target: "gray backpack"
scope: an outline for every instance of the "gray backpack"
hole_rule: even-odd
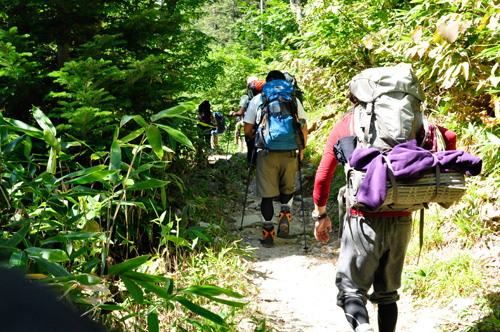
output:
[[[353,78],[349,88],[352,95],[356,97],[359,102],[354,111],[354,130],[359,142],[358,146],[364,148],[373,147],[383,152],[389,151],[396,145],[416,138],[417,134],[426,123],[425,114],[419,106],[426,99],[417,77],[409,65],[392,67],[372,68],[365,70]]]
[[[371,68],[363,71],[352,79],[349,89],[357,105],[352,109],[354,119],[351,129],[351,137],[342,137],[334,146],[334,152],[338,162],[344,165],[346,176],[346,185],[338,192],[340,223],[342,227],[344,216],[343,205],[347,208],[348,217],[352,208],[365,208],[355,199],[365,175],[363,171],[355,169],[349,165],[349,155],[357,148],[375,148],[385,154],[393,149],[396,145],[415,139],[422,131],[423,135],[422,143],[426,141],[429,130],[423,103],[425,96],[417,77],[409,65],[391,67]],[[380,209],[373,212],[396,211],[413,211],[422,210],[431,202],[436,202],[444,206],[449,206],[463,195],[466,189],[464,175],[458,172],[440,173],[438,167],[419,181],[411,184],[399,183],[395,180],[389,161],[386,199]]]

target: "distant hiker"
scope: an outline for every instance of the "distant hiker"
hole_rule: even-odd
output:
[[[257,151],[257,173],[256,178],[257,188],[256,195],[262,198],[261,205],[261,213],[263,225],[263,233],[261,242],[264,247],[272,247],[274,240],[274,231],[273,218],[274,212],[273,197],[280,195],[281,209],[278,221],[278,237],[288,238],[290,218],[290,208],[293,197],[295,176],[298,171],[299,161],[302,160],[307,138],[307,131],[306,114],[301,103],[297,98],[293,98],[293,85],[286,81],[284,74],[276,69],[268,73],[265,84],[262,89],[262,94],[256,96],[250,101],[244,118],[245,132],[251,139],[255,139]]]
[[[205,145],[210,146],[211,140],[211,132],[216,126],[216,121],[211,111],[211,106],[209,100],[204,100],[198,107],[198,120],[204,124],[198,124],[199,129],[201,130],[201,137],[205,143]]]
[[[198,124],[198,126],[201,131],[201,136],[206,146],[216,149],[218,146],[218,135],[223,134],[226,129],[226,125],[225,120],[223,116],[220,112],[212,112],[210,103],[208,100],[204,100],[198,107],[198,120],[204,124]]]
[[[237,122],[235,128],[235,142],[238,147],[238,152],[243,152],[244,148],[245,136],[244,126],[243,117],[239,116],[237,118]]]
[[[238,106],[238,110],[236,113],[234,110],[230,111],[229,116],[244,116],[250,100],[250,92],[248,91],[249,87],[250,84],[254,81],[258,80],[258,77],[254,76],[250,76],[247,78],[246,85],[247,89],[246,93],[241,96]]]
[[[341,230],[341,249],[339,257],[336,278],[336,284],[339,290],[336,303],[343,308],[346,317],[355,332],[364,332],[375,331],[370,324],[366,305],[367,299],[378,305],[378,326],[380,332],[395,332],[398,314],[397,302],[399,298],[398,291],[401,285],[401,277],[406,253],[412,230],[412,212],[399,210],[380,212],[373,212],[364,208],[348,208],[346,217],[340,220]],[[348,142],[354,142],[351,152],[359,142],[359,133],[362,137],[366,132],[356,133],[355,128],[358,119],[355,115],[362,111],[356,108],[373,107],[375,115],[377,107],[391,107],[392,103],[388,101],[382,105],[362,101],[354,95],[360,91],[354,88],[354,78],[351,82],[349,98],[354,108],[350,111],[334,125],[328,137],[322,158],[316,173],[313,196],[315,205],[312,217],[315,222],[314,236],[318,241],[325,242],[329,240],[328,232],[332,231],[331,221],[326,212],[326,206],[330,191],[330,185],[335,169],[343,155],[336,156],[340,146]],[[406,104],[420,112],[420,102],[424,98],[417,79],[411,70],[407,76],[411,82],[411,92],[405,94],[403,86],[394,82],[384,85],[385,93],[391,94],[388,98],[399,98],[400,103],[392,102],[402,108]],[[439,126],[434,134],[442,136],[447,150],[455,150],[456,138],[455,133]],[[352,152],[350,160],[347,155],[344,162],[351,162],[357,154]],[[380,78],[384,71],[382,70],[371,76]],[[394,71],[386,74],[390,81],[394,76]],[[391,84],[397,85],[396,92],[390,91]],[[371,96],[377,95],[366,88],[365,93]],[[405,69],[399,67],[394,70],[399,73]],[[364,135],[374,139],[376,135]],[[373,293],[367,293],[373,285]],[[353,151],[370,150],[357,148]],[[411,96],[413,92],[417,97]],[[384,133],[378,133],[379,137]],[[452,153],[456,151],[444,151]]]
[[[215,120],[215,128],[211,130],[212,142],[212,147],[213,149],[217,149],[218,145],[218,136],[223,134],[226,130],[226,122],[224,117],[221,113],[216,111],[217,112],[213,112],[213,116]]]
[[[251,76],[247,78],[247,91],[241,98],[238,106],[239,108],[236,113],[233,109],[229,114],[229,116],[237,116],[244,117],[250,100],[261,93],[263,84],[266,82],[258,79],[259,78],[255,76]],[[254,166],[256,161],[255,158],[252,162],[252,155],[254,149],[255,143],[254,139],[245,134],[245,140],[247,147],[247,160],[250,165],[251,161]]]

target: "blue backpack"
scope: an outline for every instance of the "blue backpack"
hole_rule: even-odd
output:
[[[217,124],[217,134],[221,135],[222,134],[226,131],[226,123],[225,119],[221,113],[219,112],[214,112],[214,116],[216,120]]]
[[[300,150],[304,148],[304,140],[298,118],[298,113],[296,100],[293,96],[294,88],[293,84],[285,80],[279,79],[268,82],[263,86],[261,95],[262,101],[257,119],[260,115],[260,120],[256,127],[256,133],[255,146],[260,149],[277,150]]]

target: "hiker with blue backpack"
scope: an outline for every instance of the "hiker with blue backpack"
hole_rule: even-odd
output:
[[[421,222],[423,222],[423,210],[430,201],[447,207],[463,195],[465,188],[463,175],[478,175],[481,168],[481,160],[464,152],[455,150],[456,136],[451,130],[428,124],[424,112],[419,109],[425,97],[417,78],[409,65],[367,69],[353,78],[349,88],[349,96],[353,109],[344,115],[333,127],[327,140],[324,152],[316,173],[313,196],[315,205],[312,218],[315,222],[314,238],[323,243],[328,241],[332,226],[326,210],[332,177],[337,165],[342,163],[346,176],[346,186],[339,191],[339,218],[341,246],[336,275],[337,305],[343,308],[347,320],[355,332],[373,332],[366,306],[368,299],[378,306],[378,332],[395,332],[398,314],[397,302],[405,257],[412,230],[412,211],[421,210]],[[419,192],[431,188],[423,195],[406,198],[413,192]],[[413,185],[414,191],[403,190]],[[406,172],[406,178],[400,176]],[[372,286],[373,292],[368,294]]]
[[[273,197],[279,196],[281,207],[278,223],[277,237],[287,238],[289,234],[291,202],[293,198],[295,177],[299,169],[299,164],[302,159],[307,140],[307,117],[302,105],[295,95],[293,85],[287,81],[285,76],[281,71],[273,70],[268,73],[261,94],[253,97],[249,104],[244,118],[245,132],[250,138],[255,139],[255,147],[257,151],[252,154],[252,160],[257,154],[256,194],[261,200],[262,234],[261,243],[264,247],[268,248],[273,246],[275,235],[273,221],[274,212]]]

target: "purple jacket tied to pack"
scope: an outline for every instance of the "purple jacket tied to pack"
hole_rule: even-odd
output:
[[[424,175],[428,171],[439,165],[442,172],[447,172],[451,170],[455,170],[467,175],[476,175],[480,174],[483,160],[464,151],[456,150],[452,150],[432,153],[428,150],[418,147],[415,139],[395,146],[386,156],[389,160],[392,166],[395,179],[399,182],[411,183],[416,181]],[[352,167],[358,170],[367,171],[356,197],[358,202],[363,204],[372,211],[377,211],[383,204],[386,198],[387,191],[386,186],[388,178],[387,172],[388,166],[385,159],[379,150],[372,148],[356,148],[348,160]]]

